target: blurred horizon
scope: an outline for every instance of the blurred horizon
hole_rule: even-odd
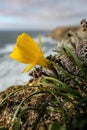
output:
[[[25,0],[0,0],[0,31],[7,30],[27,30],[51,30],[57,27],[66,26],[74,26],[79,25],[79,23],[83,18],[87,18],[87,0],[72,0],[74,1],[68,0],[32,0],[33,1]]]

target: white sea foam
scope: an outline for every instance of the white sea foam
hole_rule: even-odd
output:
[[[24,69],[26,65],[20,63],[16,63],[18,62],[12,60],[8,58],[8,60],[4,61],[0,64],[0,91],[1,91],[12,85],[15,85],[24,84],[29,81],[30,77],[29,78],[28,73],[23,74],[21,73],[23,69]]]
[[[54,40],[50,37],[46,37],[42,35],[43,36],[40,35],[42,43],[45,44],[43,43],[48,43],[52,44],[52,45],[56,43],[56,40]],[[38,42],[38,37],[37,37],[35,38],[33,39]]]
[[[14,47],[14,43],[10,44],[6,44],[3,48],[0,49],[0,54],[6,54],[10,52],[11,52]]]

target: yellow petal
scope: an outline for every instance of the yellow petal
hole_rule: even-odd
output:
[[[23,73],[27,72],[36,65],[31,64],[27,66],[22,72]]]
[[[29,61],[18,52],[17,49],[14,49],[14,50],[9,56],[13,59],[19,62],[26,63],[24,64],[29,64]]]
[[[45,58],[43,54],[42,55],[38,61],[38,65],[46,67],[48,67],[49,63],[49,61]]]
[[[16,48],[20,54],[26,58],[30,61],[30,60],[32,56],[32,59],[36,60],[40,55],[40,51],[38,47],[31,37],[29,36],[25,33],[24,33],[20,35],[19,35],[17,39]]]
[[[30,48],[30,50],[25,49],[27,48],[25,47],[20,46],[22,47],[18,48],[20,47],[16,47],[16,49],[20,54],[21,55],[27,59],[30,60],[28,59],[32,59],[31,58],[36,60],[37,58],[38,56],[39,58],[40,52],[36,51],[33,47],[33,52]]]
[[[30,53],[29,53],[27,56],[25,52],[16,47],[15,46],[14,50],[9,56],[15,60],[23,63],[30,64],[34,64],[36,62],[38,57],[40,56],[38,55],[35,56]],[[36,53],[35,52],[35,54],[36,54]]]
[[[35,50],[38,54],[39,50],[39,49],[37,45],[33,39],[25,33],[22,33],[22,34],[18,36],[16,46],[23,51],[26,52],[27,55],[30,51],[30,53],[35,54]]]

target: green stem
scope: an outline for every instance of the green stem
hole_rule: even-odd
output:
[[[71,94],[76,97],[82,98],[82,97],[79,93],[74,90],[69,86],[65,83],[64,83],[61,81],[57,79],[50,77],[46,77],[48,76],[44,77],[44,79],[54,81],[52,82],[57,83],[61,85],[61,86],[67,90],[67,92]],[[59,85],[58,84],[58,86],[59,86]]]
[[[19,91],[23,89],[29,88],[29,86],[25,86],[21,88],[19,88],[17,89],[7,95],[0,103],[0,105],[6,101],[8,97],[9,97]],[[19,85],[19,87],[20,87],[20,86]]]
[[[71,55],[69,56],[73,56],[72,57],[82,72],[84,76],[84,79],[87,83],[87,74],[86,70],[83,66],[80,61],[76,55],[76,54],[73,53],[68,46],[66,46],[64,47],[66,51]]]
[[[53,95],[56,99],[59,104],[59,101],[56,96],[53,92],[49,90],[47,91],[37,91],[36,89],[36,91],[23,100],[21,102],[18,106],[12,119],[12,127],[13,127],[15,119],[22,105],[25,101],[29,99],[33,96],[37,94],[44,93],[49,93]]]

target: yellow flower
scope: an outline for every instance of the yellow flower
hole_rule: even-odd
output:
[[[49,61],[45,58],[41,48],[39,48],[35,42],[30,36],[25,33],[22,33],[22,34],[18,36],[17,40],[16,45],[13,51],[10,55],[10,57],[19,62],[26,63],[24,64],[29,64],[23,71],[23,72],[27,72],[28,71],[36,65],[44,66],[45,67],[49,68]]]

